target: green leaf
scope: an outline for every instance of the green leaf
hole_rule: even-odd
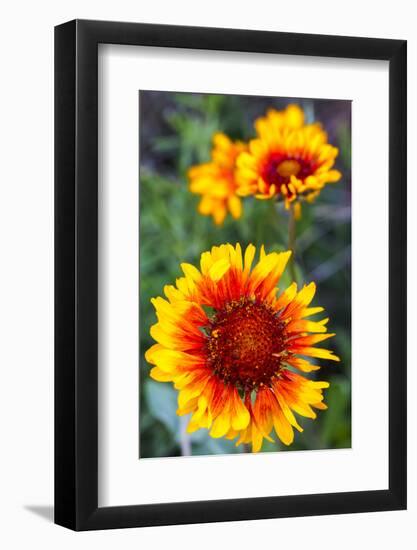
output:
[[[349,408],[350,394],[350,385],[348,380],[338,377],[333,377],[330,387],[327,391],[326,402],[328,409],[323,416],[322,438],[333,446],[350,446],[349,428],[350,420]],[[346,440],[347,436],[349,440]]]
[[[172,434],[176,435],[179,430],[179,420],[176,413],[177,407],[177,393],[170,385],[163,383],[159,383],[151,380],[147,380],[145,388],[145,394],[150,413],[156,419],[163,423],[169,430]]]

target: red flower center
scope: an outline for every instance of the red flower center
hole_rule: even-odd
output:
[[[275,312],[265,305],[248,299],[242,299],[235,302],[229,302],[224,309],[216,313],[207,330],[207,356],[209,365],[215,374],[226,383],[235,385],[239,389],[249,392],[256,389],[262,385],[269,385],[280,369],[281,363],[280,355],[285,346],[284,325],[280,321]]]
[[[279,193],[282,184],[288,185],[292,175],[296,176],[298,179],[303,180],[314,172],[317,167],[315,161],[292,157],[288,157],[287,155],[280,153],[272,153],[268,158],[264,165],[262,172],[263,180],[269,185],[275,184]]]

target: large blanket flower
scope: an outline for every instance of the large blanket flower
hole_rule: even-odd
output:
[[[181,264],[184,276],[177,279],[176,285],[167,285],[164,289],[165,296],[152,299],[158,320],[151,328],[151,335],[157,343],[146,352],[146,359],[153,367],[150,374],[153,379],[163,382],[172,382],[178,391],[178,415],[191,414],[188,432],[207,427],[212,438],[224,437],[237,440],[237,445],[251,442],[254,453],[260,450],[264,439],[270,440],[273,428],[283,444],[290,445],[294,437],[293,428],[303,431],[295,414],[312,419],[316,418],[315,409],[325,409],[322,390],[329,386],[328,382],[308,379],[305,374],[321,368],[310,360],[314,358],[340,361],[333,352],[315,345],[335,335],[327,332],[327,318],[313,322],[310,317],[322,312],[323,308],[309,306],[317,289],[313,282],[298,290],[295,282],[283,291],[279,291],[277,285],[292,252],[267,253],[261,248],[259,261],[252,267],[256,251],[251,243],[242,254],[241,245],[223,244],[201,254],[199,269],[188,263]]]

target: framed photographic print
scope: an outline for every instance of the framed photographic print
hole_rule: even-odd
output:
[[[406,508],[406,41],[91,21],[71,21],[55,28],[56,283],[55,442],[55,522],[79,530],[393,510]]]

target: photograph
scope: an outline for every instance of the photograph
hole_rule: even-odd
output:
[[[139,333],[139,459],[150,458],[351,448],[351,100],[191,93],[170,91],[139,90]]]
[[[252,7],[216,0],[206,4],[178,2],[20,1],[3,4],[1,126],[3,135],[1,223],[2,390],[0,404],[2,423],[0,549],[99,550],[209,550],[233,547],[243,550],[276,545],[293,550],[355,550],[368,540],[380,550],[411,549],[416,538],[417,506],[417,462],[417,353],[414,342],[417,331],[417,217],[412,210],[417,201],[417,123],[417,35],[412,2],[345,4],[258,0]]]

